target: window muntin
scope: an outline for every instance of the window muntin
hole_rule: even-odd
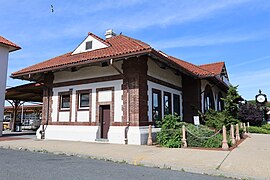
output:
[[[69,109],[70,107],[70,95],[68,94],[64,95],[61,95],[61,109]]]
[[[174,114],[178,114],[176,115],[180,116],[180,96],[176,94],[173,94],[173,106]]]
[[[164,111],[164,115],[167,115],[172,113],[171,108],[172,110],[171,103],[171,93],[165,92],[164,93],[164,98],[163,105]]]
[[[79,108],[89,108],[89,101],[90,97],[89,99],[89,93],[83,93],[79,94]]]

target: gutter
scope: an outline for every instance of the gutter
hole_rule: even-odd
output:
[[[127,119],[127,126],[125,128],[125,144],[128,144],[128,132],[130,124],[130,111],[129,113],[130,105],[130,95],[129,82],[128,80],[121,71],[120,69],[113,64],[113,59],[110,59],[110,65],[118,72],[119,72],[126,81],[127,89],[127,114],[126,113]]]

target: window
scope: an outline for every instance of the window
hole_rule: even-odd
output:
[[[204,92],[205,96],[204,94],[204,110],[205,110],[204,112],[208,111],[210,109],[215,109],[214,99],[213,97],[213,93],[211,87],[208,85],[207,85]]]
[[[66,95],[61,95],[61,108],[65,109],[70,108],[70,95],[68,94]]]
[[[81,93],[79,96],[79,106],[80,108],[84,108],[89,107],[89,93]]]
[[[209,95],[207,95],[205,99],[205,110],[208,111],[211,107],[211,103]]]
[[[92,49],[92,41],[88,41],[87,43],[86,41],[86,48],[85,49],[87,50]]]
[[[161,120],[162,116],[161,107],[161,91],[153,89],[152,92],[152,118],[153,122],[159,122],[157,121]]]
[[[180,113],[180,96],[176,94],[173,94],[173,104],[174,114],[177,114],[179,117]]]
[[[167,92],[164,92],[164,103],[163,101],[164,105],[163,108],[164,106],[164,115],[167,115],[172,113],[171,108],[172,110],[171,105],[171,94]]]
[[[219,92],[218,97],[217,109],[218,111],[222,111],[224,108],[224,101],[222,99],[223,97],[221,92]]]

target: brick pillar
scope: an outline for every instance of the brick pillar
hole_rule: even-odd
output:
[[[52,97],[53,93],[52,91],[53,81],[54,77],[52,73],[49,73],[44,76],[44,81],[43,94],[43,98],[42,115],[42,124],[45,125],[47,120],[47,117],[49,117],[49,123],[51,120],[52,104]],[[49,105],[49,112],[48,111],[48,103]],[[49,95],[49,99],[48,97]],[[49,114],[48,116],[48,112]],[[49,100],[49,103],[48,102]]]
[[[193,116],[197,116],[198,114],[198,110],[202,111],[201,110],[201,93],[200,95],[201,84],[200,80],[198,80],[183,74],[182,77],[183,96],[183,119],[186,123],[187,122],[193,123]]]
[[[123,81],[123,87],[122,85],[123,93],[123,122],[126,122],[127,118],[127,84],[129,84],[129,91],[130,97],[129,95],[130,107],[129,109],[130,113],[130,126],[148,125],[148,106],[147,83],[147,56],[142,56],[138,58],[130,58],[123,61],[123,73],[125,77]]]

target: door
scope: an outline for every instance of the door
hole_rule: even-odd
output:
[[[101,106],[100,106],[101,122],[101,138],[107,139],[108,137],[108,135],[107,137],[110,125],[110,105],[103,105]]]

